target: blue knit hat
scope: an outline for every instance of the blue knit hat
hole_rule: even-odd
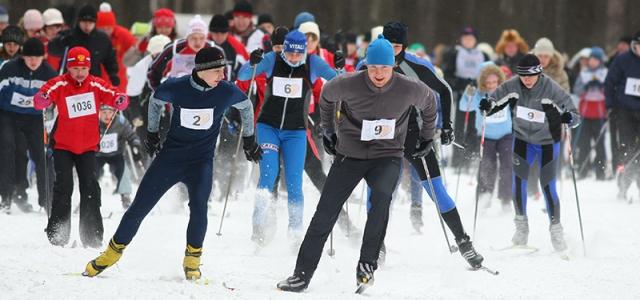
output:
[[[294,30],[290,32],[285,36],[284,45],[284,52],[306,53],[307,41],[306,36],[298,30]]]
[[[589,57],[593,57],[599,60],[600,62],[604,62],[606,58],[606,57],[605,53],[603,49],[599,47],[592,47],[591,50]]]
[[[293,28],[296,29],[300,26],[300,24],[307,22],[315,22],[315,17],[311,13],[304,11],[300,13],[295,17],[294,24]]]
[[[367,49],[366,59],[367,65],[381,65],[394,66],[395,64],[394,51],[393,47],[389,41],[381,34],[378,38],[369,45]]]

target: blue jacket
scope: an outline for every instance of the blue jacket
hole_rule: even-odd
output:
[[[640,56],[636,55],[630,50],[625,53],[618,55],[611,65],[605,80],[605,86],[606,108],[617,108],[628,109],[636,111],[640,111],[640,96],[635,96],[640,94]],[[636,79],[637,84],[636,89],[636,95],[625,94],[625,90],[627,83],[630,80]]]
[[[42,112],[33,108],[33,95],[50,79],[58,75],[49,65],[46,61],[43,61],[40,67],[34,71],[31,70],[26,66],[22,57],[18,57],[5,63],[0,70],[0,110],[23,114],[40,115]]]
[[[502,110],[487,117],[485,124],[485,138],[493,140],[497,140],[512,133],[512,124],[511,113],[508,107],[504,107]],[[459,105],[460,111],[475,111],[476,115],[475,122],[475,126],[477,130],[478,136],[481,136],[482,130],[482,113],[479,108],[479,104],[483,96],[478,90],[471,99],[465,92],[460,100]]]

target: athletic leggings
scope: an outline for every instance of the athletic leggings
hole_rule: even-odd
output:
[[[531,144],[517,138],[514,138],[513,168],[514,172],[513,189],[513,198],[515,210],[517,215],[526,215],[527,195],[527,182],[530,168],[536,159],[540,164],[540,183],[546,203],[548,214],[551,224],[560,223],[560,208],[559,199],[556,190],[556,174],[558,167],[560,148],[560,143],[558,142],[551,144],[541,145]]]

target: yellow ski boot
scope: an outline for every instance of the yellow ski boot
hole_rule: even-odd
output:
[[[185,251],[185,256],[183,262],[183,266],[185,274],[187,280],[197,280],[201,278],[200,263],[200,258],[202,254],[202,248],[196,248],[188,244]]]
[[[125,249],[126,245],[122,244],[118,244],[112,239],[111,239],[106,250],[99,256],[95,259],[91,261],[86,265],[86,269],[83,274],[84,276],[93,277],[99,274],[107,268],[113,265],[119,260],[122,255],[122,251]]]

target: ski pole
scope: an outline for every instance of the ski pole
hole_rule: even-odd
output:
[[[480,160],[482,161],[483,158],[483,154],[485,138],[486,120],[486,111],[483,111],[482,116],[481,141],[480,139]],[[476,189],[475,205],[474,212],[473,233],[473,238],[475,239],[476,226],[477,224],[478,204],[479,200],[478,189]],[[480,170],[479,168],[478,173],[478,177],[480,176],[479,172]],[[483,163],[481,162],[480,161],[480,165]]]
[[[432,179],[426,163],[426,160],[423,156],[421,159],[423,167],[427,176],[428,183],[431,193],[433,202],[436,204],[437,213],[447,245],[448,250],[451,254],[455,252],[459,249],[454,245],[451,245],[449,240],[441,213],[440,208],[435,190],[433,186]]]
[[[48,158],[47,151],[49,143],[48,138],[49,138],[46,127],[46,107],[43,111],[42,119],[43,125],[43,150],[44,154],[43,159],[44,168],[45,196],[45,209],[48,218],[51,214],[52,202],[50,190],[49,174],[48,167],[48,163],[49,159]]]
[[[131,146],[129,145],[128,145],[124,148],[126,148],[129,160],[134,178],[136,182],[139,180],[138,172],[137,171],[137,167],[134,161],[132,154]]]
[[[241,127],[239,131],[238,140],[235,151],[234,155],[232,157],[231,167],[231,171],[225,197],[225,199],[218,232],[216,233],[217,237],[222,235],[221,231],[222,229],[229,197],[233,183],[237,159],[237,158],[242,141],[243,127]],[[253,70],[247,94],[247,97],[250,98],[251,97],[256,74],[256,66],[253,66]]]
[[[586,256],[586,246],[584,236],[583,224],[581,216],[581,212],[578,192],[575,172],[573,154],[572,143],[568,143],[569,147],[568,151],[570,163],[571,173],[572,171],[572,177],[576,202],[579,221],[581,237],[582,241],[584,255]],[[571,130],[567,125],[567,131],[569,140],[571,140]]]
[[[327,254],[331,257],[333,258],[335,254],[335,250],[333,246],[333,231],[331,231],[330,236],[330,247],[327,251]]]
[[[108,132],[113,122],[118,116],[119,110],[116,109],[114,115],[109,122],[108,122],[105,130],[100,137],[99,141],[99,145],[100,145],[104,137]]]

